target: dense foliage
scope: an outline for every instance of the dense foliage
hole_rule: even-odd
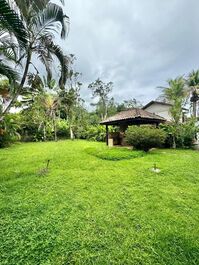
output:
[[[88,111],[87,106],[81,96],[81,73],[74,71],[75,54],[65,54],[64,50],[59,45],[59,38],[65,38],[67,34],[69,18],[64,12],[63,6],[64,0],[54,2],[49,0],[27,0],[23,1],[19,0],[8,1],[0,0],[1,7],[0,12],[0,127],[0,148],[20,138],[24,141],[38,141],[57,140],[61,138],[82,139],[101,141],[105,141],[105,128],[99,125],[100,121],[119,112],[130,108],[141,107],[141,103],[131,98],[117,104],[111,94],[114,86],[113,82],[105,82],[98,78],[87,86],[92,94],[92,111]],[[171,124],[163,126],[168,135],[166,142],[168,146],[177,147],[192,147],[197,131],[194,121],[189,121],[182,124],[184,108],[189,100],[193,116],[197,119],[197,103],[199,99],[199,70],[191,72],[187,77],[182,76],[168,80],[168,86],[163,89],[164,96],[171,104],[170,111],[172,118]],[[38,69],[38,59],[46,71],[43,77]],[[12,108],[21,107],[13,110],[21,113],[10,118],[10,112]],[[58,72],[52,70],[53,63],[58,66]],[[148,139],[146,149],[151,143]],[[140,143],[144,136],[140,135]]]
[[[179,148],[192,148],[196,140],[197,135],[198,131],[198,127],[196,125],[196,120],[194,119],[190,119],[185,122],[178,125],[177,128],[171,123],[169,124],[162,124],[160,127],[166,132],[167,136],[165,143],[165,146],[168,147],[172,147],[173,145],[173,135],[175,135],[175,139],[176,147]]]
[[[12,142],[14,142],[18,140],[20,140],[20,136],[19,132],[20,128],[20,123],[18,115],[12,114],[7,114],[4,119],[0,124],[0,148],[9,146]]]
[[[132,126],[128,128],[126,134],[126,139],[127,143],[131,145],[137,149],[144,150],[145,152],[149,151],[149,149],[156,147],[162,147],[165,142],[166,138],[166,134],[163,130],[148,126],[139,126],[141,127],[136,126]]]

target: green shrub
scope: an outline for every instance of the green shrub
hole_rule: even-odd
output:
[[[20,134],[18,133],[20,126],[20,122],[17,114],[7,114],[4,118],[0,123],[0,148],[6,147],[10,145],[12,143],[18,140],[20,140]]]
[[[94,141],[105,141],[106,135],[106,131],[105,126],[98,125],[96,126],[90,125],[85,128],[81,127],[78,128],[75,134],[76,134],[76,137],[80,139],[84,139]]]
[[[182,123],[180,132],[179,141],[179,145],[182,145],[179,147],[185,147],[189,148],[193,147],[194,141],[196,137],[197,131],[198,133],[198,128],[195,124],[195,120],[194,119],[190,119],[190,120],[183,124]]]
[[[127,143],[131,145],[137,149],[144,150],[146,153],[150,148],[157,147],[161,147],[164,143],[166,138],[166,134],[162,129],[158,129],[153,127],[147,126],[142,126],[140,127],[136,126],[132,126],[128,128],[126,134],[126,139]]]
[[[167,135],[166,142],[166,147],[172,147],[172,138],[175,131],[175,135],[176,147],[179,148],[190,148],[193,146],[196,135],[198,131],[198,127],[196,125],[196,120],[194,119],[190,119],[183,123],[178,125],[177,127],[171,123],[169,124],[165,124],[161,125],[161,128],[165,131]]]
[[[69,126],[66,120],[62,120],[60,119],[57,123],[57,134],[58,138],[69,138],[70,136]]]

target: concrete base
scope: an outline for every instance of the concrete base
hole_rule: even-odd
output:
[[[199,152],[199,143],[195,143],[193,147],[194,150],[198,150]]]
[[[108,145],[109,147],[113,147],[113,139],[112,138],[108,138]]]

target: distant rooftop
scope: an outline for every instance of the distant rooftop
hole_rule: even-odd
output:
[[[172,103],[167,100],[168,99],[162,98],[161,96],[159,97],[155,100],[153,100],[148,103],[144,106],[143,107],[142,109],[144,110],[150,106],[155,103],[158,104],[163,105],[172,106]]]
[[[170,101],[163,95],[161,95],[154,100],[154,101],[163,103],[167,104],[171,104],[172,105],[171,101]]]

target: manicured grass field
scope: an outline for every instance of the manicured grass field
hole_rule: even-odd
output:
[[[107,149],[104,143],[96,143],[81,141],[62,141],[55,143],[38,143],[18,144],[7,149],[0,150],[0,264],[15,265],[33,265],[98,264],[169,265],[199,265],[199,152],[188,150],[155,150],[146,155],[141,152],[137,152],[125,149]],[[162,171],[158,174],[150,171],[155,162]],[[48,159],[50,159],[49,173],[43,170]]]

